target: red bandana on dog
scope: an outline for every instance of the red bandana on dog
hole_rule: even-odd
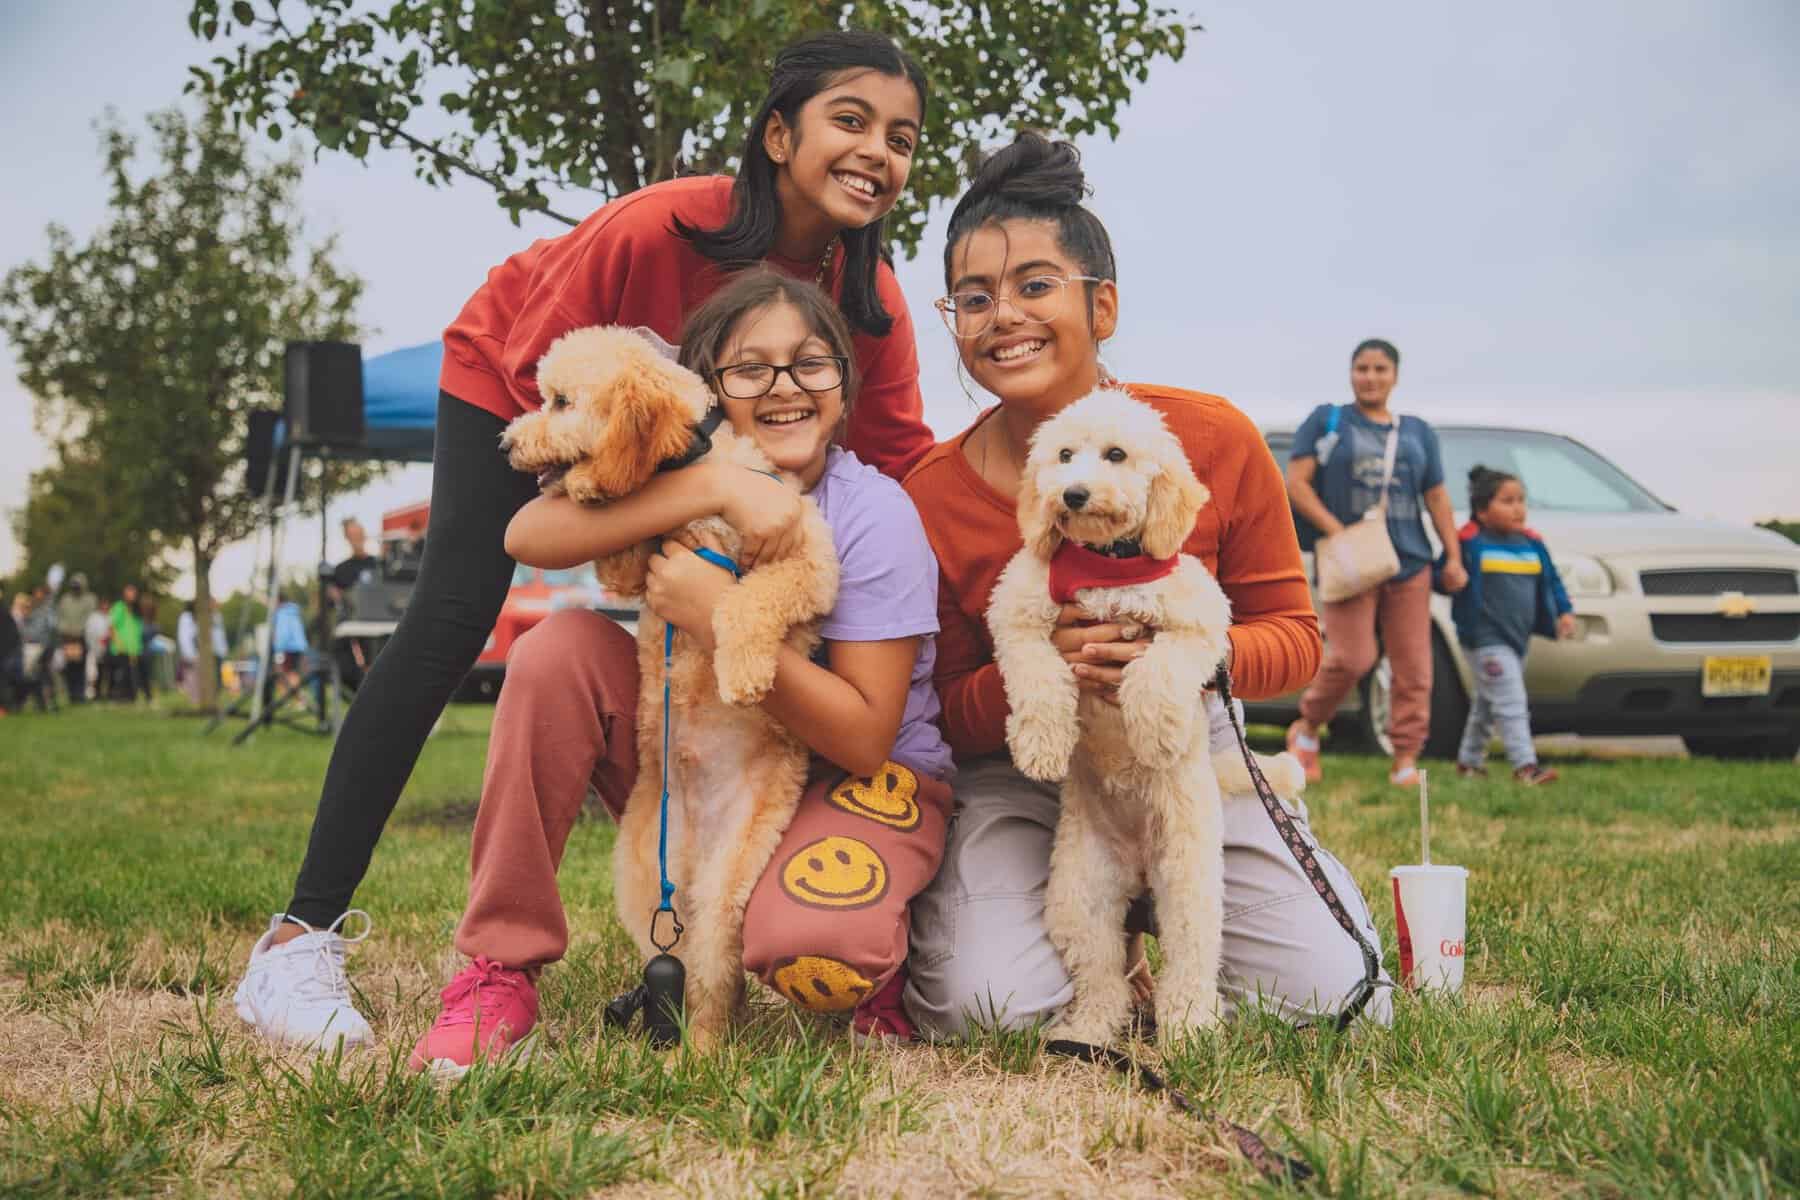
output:
[[[1157,559],[1141,553],[1127,557],[1117,557],[1099,552],[1077,542],[1065,540],[1052,555],[1050,562],[1049,583],[1051,598],[1058,603],[1073,603],[1077,589],[1092,587],[1113,587],[1151,582],[1168,576],[1176,569],[1179,555]]]

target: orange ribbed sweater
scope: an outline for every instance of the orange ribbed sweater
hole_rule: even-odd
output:
[[[1131,384],[1129,393],[1156,408],[1182,443],[1197,474],[1212,494],[1182,550],[1202,560],[1232,601],[1233,693],[1245,698],[1269,698],[1301,687],[1311,679],[1320,661],[1321,643],[1282,476],[1258,428],[1241,412],[1221,397],[1153,385]],[[939,618],[935,675],[947,738],[957,755],[985,754],[1003,749],[1007,705],[985,618],[989,597],[1001,571],[1022,545],[1013,501],[984,482],[963,453],[967,432],[932,449],[904,480],[940,565]]]

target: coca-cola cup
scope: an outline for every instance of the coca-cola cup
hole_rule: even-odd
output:
[[[1402,865],[1391,869],[1401,973],[1405,987],[1459,992],[1463,982],[1466,917],[1467,869],[1457,865]]]

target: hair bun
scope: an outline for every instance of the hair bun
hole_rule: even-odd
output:
[[[958,208],[970,205],[991,197],[1037,208],[1066,208],[1080,205],[1089,193],[1077,148],[1067,141],[1054,141],[1035,131],[1022,131],[1011,144],[986,155]]]
[[[1468,475],[1468,479],[1471,484],[1479,482],[1489,475],[1495,473],[1484,465],[1480,464],[1476,464],[1470,468]]]

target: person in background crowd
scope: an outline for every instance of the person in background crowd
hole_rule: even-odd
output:
[[[1400,788],[1418,786],[1417,759],[1429,735],[1432,656],[1429,608],[1433,556],[1422,518],[1427,512],[1448,555],[1438,579],[1445,592],[1456,593],[1467,584],[1436,433],[1422,417],[1395,415],[1388,404],[1398,376],[1400,353],[1390,342],[1370,338],[1357,346],[1351,360],[1352,405],[1318,405],[1296,432],[1286,473],[1287,491],[1298,521],[1302,549],[1310,551],[1319,540],[1342,532],[1380,503],[1388,438],[1394,432],[1397,451],[1386,491],[1386,525],[1400,566],[1396,576],[1360,595],[1319,605],[1325,644],[1324,661],[1301,701],[1301,716],[1288,728],[1287,747],[1303,765],[1309,782],[1322,777],[1319,735],[1345,698],[1385,651],[1392,669],[1392,703],[1389,730],[1394,752],[1389,781]]]
[[[137,696],[137,673],[141,668],[143,649],[143,625],[138,609],[138,588],[129,583],[124,586],[120,599],[113,604],[110,611],[111,635],[109,660],[113,668],[111,675],[111,699],[131,703]]]
[[[274,614],[272,627],[273,653],[282,685],[290,688],[298,685],[302,678],[309,645],[300,597],[290,590],[285,592]]]
[[[165,651],[159,643],[163,635],[158,622],[156,600],[153,594],[146,590],[140,594],[137,609],[142,626],[142,652],[138,660],[134,681],[143,698],[147,701],[153,699],[158,656]]]
[[[176,652],[177,658],[176,677],[178,686],[192,703],[199,703],[198,675],[198,623],[191,604],[184,606],[178,618],[176,636]]]
[[[0,717],[22,704],[22,696],[27,689],[23,668],[23,635],[11,606],[0,612]]]
[[[85,632],[87,617],[97,609],[96,599],[87,589],[87,580],[84,573],[76,572],[69,580],[66,588],[56,601],[56,631],[63,655],[64,679],[71,703],[79,703],[86,698],[86,641]]]
[[[87,617],[84,628],[85,670],[84,676],[87,699],[102,699],[111,693],[109,648],[112,632],[108,598],[96,591],[94,609]]]
[[[22,672],[31,681],[39,700],[40,708],[44,708],[55,699],[54,667],[57,639],[57,618],[49,587],[39,583],[26,603],[26,616],[20,624],[22,639]]]

